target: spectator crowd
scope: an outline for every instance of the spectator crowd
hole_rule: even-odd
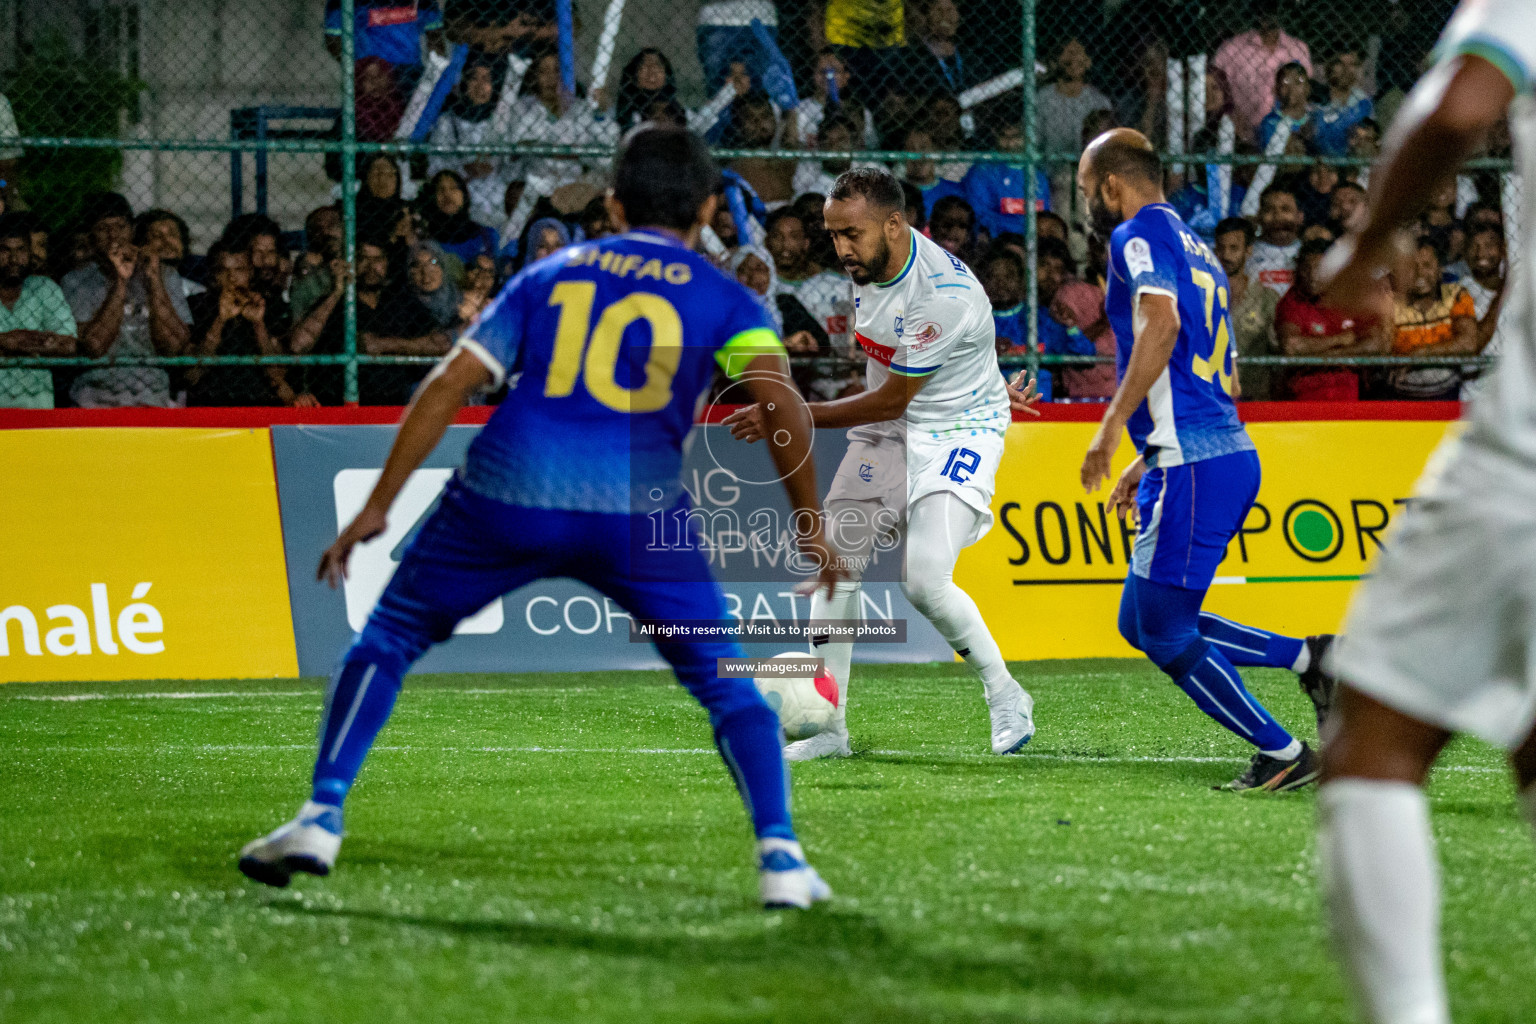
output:
[[[1042,74],[1023,76],[967,15],[992,12],[987,0],[831,0],[808,7],[754,0],[702,4],[695,33],[703,101],[686,103],[668,53],[644,46],[590,90],[561,61],[554,0],[420,0],[407,6],[359,1],[355,6],[357,132],[364,141],[417,140],[437,147],[413,158],[366,153],[356,163],[356,253],[344,260],[341,191],[290,229],[261,214],[238,216],[197,256],[186,222],[167,209],[136,212],[115,192],[87,196],[74,223],[48,226],[24,209],[26,184],[12,171],[0,221],[0,406],[332,405],[344,401],[345,289],[356,282],[356,351],[371,356],[436,357],[520,267],[612,230],[602,198],[605,151],[640,122],[686,125],[723,147],[754,152],[726,162],[726,198],[702,243],[721,268],[758,295],[797,359],[797,381],[809,396],[829,399],[862,387],[862,355],[851,338],[852,292],[822,226],[822,200],[836,176],[880,149],[909,155],[890,167],[906,189],[908,222],[973,268],[993,306],[1000,355],[1054,355],[1111,358],[1115,341],[1102,311],[1107,259],[1073,184],[1073,160],[1087,141],[1109,127],[1129,124],[1168,148],[1182,129],[1190,152],[1265,156],[1262,164],[1220,160],[1169,166],[1168,199],[1210,244],[1230,278],[1231,327],[1238,356],[1474,355],[1496,351],[1505,277],[1507,173],[1468,173],[1447,189],[1416,228],[1416,255],[1395,272],[1392,320],[1349,317],[1326,307],[1314,284],[1321,255],[1359,214],[1384,124],[1434,37],[1403,28],[1384,40],[1335,31],[1293,36],[1280,3],[1258,0],[1243,7],[1244,24],[1200,60],[1202,117],[1174,124],[1170,52],[1189,52],[1176,5],[1073,5],[1070,14],[1040,11]],[[1247,364],[1239,373],[1243,399],[1449,398],[1476,391],[1476,368],[1270,368]],[[333,357],[299,365],[113,365],[82,370],[6,366],[5,356],[119,357],[280,355]],[[1112,365],[1084,360],[1042,374],[1042,391],[1053,400],[1106,400],[1115,389]],[[404,404],[429,365],[424,361],[363,365],[358,383],[363,404]],[[970,151],[1022,152],[1022,88],[1034,81],[1041,165],[1030,182],[1023,162],[957,159]],[[1029,330],[1026,226],[1030,196],[1036,212],[1036,321]],[[340,3],[327,0],[327,46],[340,55]],[[581,152],[528,154],[527,146],[586,146]],[[1489,155],[1507,156],[1508,133],[1497,133]],[[818,150],[809,160],[774,153]]]

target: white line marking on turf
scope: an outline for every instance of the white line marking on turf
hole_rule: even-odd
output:
[[[984,753],[877,749],[867,752],[879,756],[922,758],[1000,763],[1008,760],[1045,761],[1072,764],[1244,764],[1248,760],[1242,757],[1093,755],[1041,752],[1025,752],[1004,758]],[[461,747],[406,745],[379,745],[372,748],[374,752],[394,752],[595,755],[719,755],[715,748],[637,748],[493,745]],[[313,751],[314,743],[288,744],[227,744],[159,745],[152,747],[108,746],[48,746],[49,753],[140,753],[158,756],[170,752],[185,751],[215,753],[234,752]],[[1506,774],[1503,768],[1471,765],[1438,766],[1437,771],[1476,774]]]
[[[50,702],[72,702],[118,700],[228,698],[309,697],[323,696],[322,690],[314,689],[283,691],[197,691],[175,692],[50,694],[0,694],[0,700],[16,700]],[[535,687],[519,689],[419,687],[412,690],[412,694],[494,695],[519,696],[545,693],[545,688]],[[595,687],[558,687],[561,693],[590,692],[599,689]]]

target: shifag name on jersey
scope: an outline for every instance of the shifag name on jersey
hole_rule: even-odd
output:
[[[928,378],[896,424],[938,437],[1005,429],[1010,419],[1005,386],[997,360],[990,302],[964,263],[925,237],[909,229],[910,244],[904,268],[890,281],[855,286],[855,341],[867,355],[866,384],[876,390],[893,374]],[[855,428],[864,433],[879,432],[873,428]]]

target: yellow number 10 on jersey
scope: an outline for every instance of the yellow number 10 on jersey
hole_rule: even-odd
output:
[[[1218,287],[1212,273],[1191,268],[1192,281],[1203,290],[1205,319],[1208,333],[1214,332],[1214,346],[1210,360],[1195,354],[1192,363],[1192,368],[1195,375],[1209,382],[1219,381],[1221,387],[1228,394],[1233,393],[1232,376],[1226,370],[1230,341],[1227,291],[1225,287]]]
[[[672,382],[682,356],[682,324],[674,305],[664,298],[649,292],[633,292],[603,309],[595,327],[591,327],[596,283],[589,281],[564,281],[553,287],[548,303],[561,309],[544,392],[546,397],[566,397],[573,393],[578,377],[583,377],[587,392],[596,400],[616,412],[645,413],[664,409],[672,399]],[[651,328],[651,344],[645,367],[645,379],[639,388],[625,388],[616,381],[616,371],[624,330],[642,318]]]

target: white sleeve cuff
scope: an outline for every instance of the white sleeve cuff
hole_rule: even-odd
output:
[[[461,336],[456,342],[450,353],[450,358],[459,351],[467,352],[480,361],[492,376],[492,383],[489,390],[495,390],[503,384],[506,378],[506,369],[485,347],[476,341],[466,336]]]

